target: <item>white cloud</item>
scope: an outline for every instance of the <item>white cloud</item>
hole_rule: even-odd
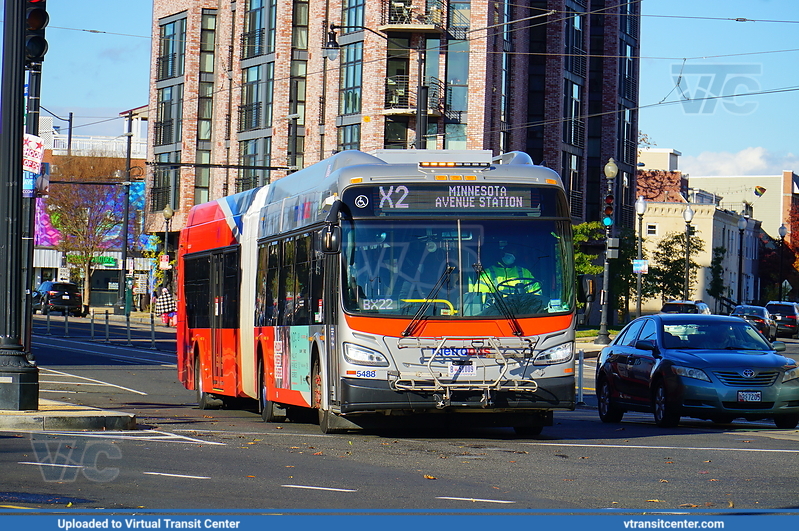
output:
[[[785,170],[799,171],[799,156],[789,153],[773,153],[762,147],[750,147],[736,153],[722,152],[703,152],[696,156],[681,156],[679,163],[679,169],[685,174],[700,176],[749,175],[779,175]]]

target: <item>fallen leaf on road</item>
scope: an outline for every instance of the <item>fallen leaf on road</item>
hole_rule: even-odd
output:
[[[316,452],[312,455],[323,455],[323,452],[319,451],[321,452]]]
[[[424,477],[424,479],[433,480],[437,479],[436,477],[426,474],[422,477]]]
[[[732,501],[728,501],[728,508],[734,508],[734,502]]]
[[[685,503],[687,504],[680,504],[679,507],[689,507],[693,508],[698,507],[698,505],[689,503]]]
[[[662,503],[663,501],[664,500],[654,499],[645,500],[648,502],[655,502]]]
[[[660,479],[659,482],[662,483],[668,483],[669,481],[665,479]]]

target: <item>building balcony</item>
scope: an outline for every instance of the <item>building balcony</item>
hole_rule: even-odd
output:
[[[397,31],[417,33],[443,33],[445,29],[446,2],[442,0],[427,1],[424,6],[414,6],[412,0],[383,0],[381,16],[381,24],[377,30],[384,32]]]
[[[404,75],[388,77],[385,84],[385,96],[384,115],[411,115],[416,114],[418,94],[416,85],[410,85],[410,76]],[[429,114],[438,115],[443,114],[443,103],[444,85],[438,78],[426,77],[424,81],[428,89],[428,100],[427,105]]]

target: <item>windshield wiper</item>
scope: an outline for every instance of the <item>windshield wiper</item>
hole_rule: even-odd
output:
[[[477,273],[477,286],[482,281],[486,283],[490,290],[489,292],[494,298],[496,304],[503,316],[509,321],[514,335],[519,337],[523,335],[523,332],[516,317],[499,292],[489,275],[482,276],[485,271],[480,261],[472,266]]]
[[[424,299],[423,303],[418,310],[407,327],[402,333],[403,338],[413,334],[421,323],[422,317],[443,285],[448,280],[452,273],[457,268],[454,266],[447,266],[435,285]]]

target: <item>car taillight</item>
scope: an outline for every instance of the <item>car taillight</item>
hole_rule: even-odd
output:
[[[754,321],[761,324],[765,323],[765,320],[761,318],[753,318],[753,322]]]
[[[54,291],[48,291],[48,295],[52,296],[57,295],[58,292]]]

